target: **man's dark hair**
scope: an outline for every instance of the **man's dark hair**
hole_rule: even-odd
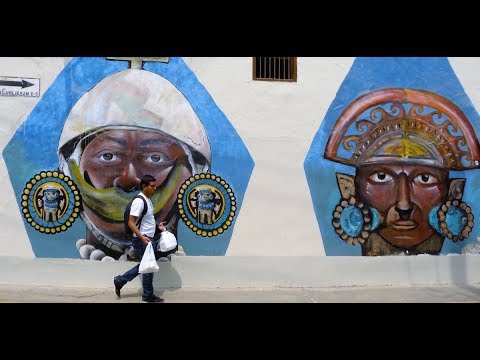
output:
[[[140,183],[140,188],[142,189],[150,184],[150,182],[155,181],[157,180],[151,175],[147,175],[149,174],[142,176]]]

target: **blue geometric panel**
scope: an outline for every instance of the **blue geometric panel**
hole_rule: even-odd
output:
[[[454,72],[447,58],[424,58],[403,57],[399,58],[357,58],[340,87],[327,112],[313,140],[304,162],[304,167],[310,191],[316,217],[323,241],[326,255],[340,256],[351,255],[361,255],[361,245],[352,245],[340,239],[332,225],[332,214],[341,197],[337,183],[336,172],[355,176],[355,168],[344,163],[326,160],[324,156],[328,139],[337,120],[347,106],[360,97],[375,90],[389,88],[401,88],[425,90],[440,95],[457,105],[466,116],[474,129],[477,139],[480,134],[480,118],[472,103]],[[480,169],[470,169],[466,171],[449,171],[449,178],[465,178],[466,180],[462,201],[469,205],[477,223],[480,221]],[[455,253],[460,254],[462,247],[468,244],[475,243],[480,233],[480,228],[477,224],[473,229],[471,234],[463,241],[454,242],[447,239],[443,242],[441,254]],[[337,155],[348,158],[348,154],[344,153]],[[441,124],[443,119],[439,118],[434,120]],[[453,134],[456,129],[449,129]],[[459,148],[465,145],[460,143]]]
[[[37,174],[58,169],[59,163],[57,148],[64,124],[71,110],[80,98],[105,78],[129,68],[129,61],[112,61],[105,58],[72,58],[45,93],[26,120],[17,130],[3,151],[3,155],[20,210],[22,209],[22,195],[28,182]],[[230,122],[216,104],[208,92],[181,58],[172,57],[168,63],[146,61],[143,65],[144,70],[158,75],[168,80],[184,95],[203,124],[211,151],[211,162],[210,171],[224,179],[234,192],[238,214],[253,169],[254,163],[245,145]],[[63,258],[78,258],[79,254],[76,248],[76,240],[85,237],[86,228],[81,219],[77,219],[69,228],[53,235],[40,233],[24,219],[25,227],[36,257]],[[177,236],[187,255],[225,255],[234,227],[236,215],[228,229],[214,237],[200,237],[179,220]]]

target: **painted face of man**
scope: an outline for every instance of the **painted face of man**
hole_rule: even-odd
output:
[[[103,189],[115,186],[119,187],[126,191],[138,190],[140,179],[145,173],[156,177],[159,186],[163,181],[178,157],[185,156],[183,149],[171,139],[164,135],[152,132],[120,130],[110,130],[104,132],[93,139],[85,148],[80,163],[80,170],[84,175],[88,173],[88,178],[91,185],[98,189]]]
[[[186,156],[182,148],[172,138],[159,133],[133,130],[108,130],[98,135],[86,145],[80,160],[79,169],[84,179],[89,185],[98,190],[119,188],[128,193],[139,189],[140,179],[145,173],[154,176],[156,180],[156,186],[160,188],[174,167],[179,159]],[[124,232],[123,224],[106,221],[106,214],[101,214],[98,208],[94,211],[88,206],[84,206],[85,212],[98,228],[111,235],[120,234]],[[157,220],[163,221],[176,200],[175,195],[183,182],[192,175],[188,167],[183,167],[173,188],[168,190],[172,195],[168,195],[168,200],[156,214]],[[107,204],[107,209],[115,204]]]
[[[365,165],[358,168],[355,180],[355,187],[360,200],[369,206],[374,208],[380,213],[380,225],[377,232],[390,243],[401,248],[408,248],[420,244],[434,234],[434,230],[429,224],[429,214],[432,209],[446,200],[448,189],[448,170],[422,165],[377,165]]]

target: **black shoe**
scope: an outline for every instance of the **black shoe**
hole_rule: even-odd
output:
[[[165,300],[155,295],[153,295],[149,298],[141,300],[144,302],[151,303],[163,303],[164,301]]]
[[[121,295],[120,291],[124,284],[122,284],[116,277],[112,280],[114,281],[115,292],[117,296],[117,297],[121,297]]]

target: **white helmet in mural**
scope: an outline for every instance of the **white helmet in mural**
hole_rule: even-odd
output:
[[[125,190],[128,194],[116,190],[116,185],[112,184],[109,191],[91,188],[83,172],[78,172],[84,150],[93,138],[109,130],[127,130],[158,133],[167,137],[184,151],[191,169],[191,175],[209,172],[211,156],[210,145],[203,125],[192,106],[183,94],[168,80],[154,73],[140,69],[128,69],[107,77],[83,95],[73,107],[65,122],[58,144],[59,170],[77,182],[82,193],[83,203],[87,205],[80,215],[90,231],[100,243],[117,252],[122,252],[125,246],[129,245],[130,239],[120,237],[124,224],[117,224],[123,217],[123,211],[127,203],[134,194],[129,188]],[[181,168],[178,164],[171,171],[174,186],[166,184],[164,192],[158,192],[151,198],[157,215],[169,220],[167,226],[176,226],[177,214],[163,213],[172,209],[155,199],[156,194],[160,198],[168,193],[168,201],[173,201],[173,193],[180,185],[175,182],[181,178]],[[105,198],[107,193],[112,197]]]
[[[58,151],[61,170],[68,174],[66,160],[73,158],[77,160],[81,155],[82,150],[79,145],[84,137],[93,135],[97,132],[109,129],[144,129],[144,131],[153,131],[168,135],[176,139],[188,155],[194,173],[207,171],[211,156],[210,146],[205,131],[201,122],[191,105],[182,93],[168,80],[152,72],[136,69],[128,69],[105,78],[89,91],[82,96],[72,109],[66,121],[59,140]]]

